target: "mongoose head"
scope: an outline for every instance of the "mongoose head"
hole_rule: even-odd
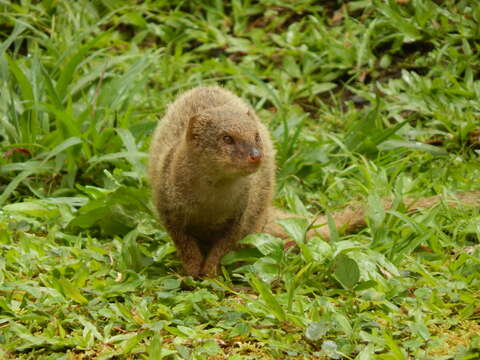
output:
[[[212,170],[220,175],[233,176],[245,176],[254,173],[259,167],[263,159],[263,148],[262,133],[259,127],[259,122],[252,110],[244,110],[237,107],[225,105],[203,111],[193,116],[189,121],[187,133],[187,142],[196,156],[206,160]]]

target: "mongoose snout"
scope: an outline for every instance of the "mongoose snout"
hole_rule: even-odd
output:
[[[261,163],[263,156],[261,145],[259,144],[252,145],[245,141],[239,141],[239,143],[236,147],[236,151],[234,153],[234,157],[239,159],[232,159],[232,163],[241,162],[240,166],[243,165],[255,171]]]
[[[250,151],[248,155],[248,161],[251,163],[259,163],[262,157],[262,154],[260,150],[254,147],[250,150]]]

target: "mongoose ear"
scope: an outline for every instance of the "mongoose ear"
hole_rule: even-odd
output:
[[[198,121],[200,117],[199,114],[195,114],[188,120],[187,133],[187,139],[189,140],[194,138],[195,137],[195,133],[194,130],[196,122]]]
[[[247,111],[247,116],[253,118],[254,117],[253,114],[252,110],[249,108]]]

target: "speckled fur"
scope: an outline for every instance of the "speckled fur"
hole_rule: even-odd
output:
[[[221,257],[235,247],[236,242],[248,234],[263,231],[266,224],[274,190],[274,151],[268,131],[255,115],[253,109],[232,93],[218,86],[196,87],[185,93],[169,106],[166,114],[157,127],[151,143],[149,169],[154,201],[161,220],[176,245],[186,273],[193,276],[215,276]],[[254,165],[247,161],[248,152],[253,146],[262,152],[262,160]],[[221,140],[227,135],[235,138],[235,145],[231,146]]]

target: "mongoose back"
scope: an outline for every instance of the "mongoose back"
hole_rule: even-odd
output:
[[[251,233],[263,231],[266,224],[274,190],[274,151],[269,133],[257,117],[252,108],[231,92],[218,86],[196,87],[178,97],[168,108],[164,118],[159,122],[151,143],[149,161],[149,173],[152,185],[154,202],[164,226],[176,245],[186,273],[193,276],[215,276],[221,257],[235,247],[236,242]]]

